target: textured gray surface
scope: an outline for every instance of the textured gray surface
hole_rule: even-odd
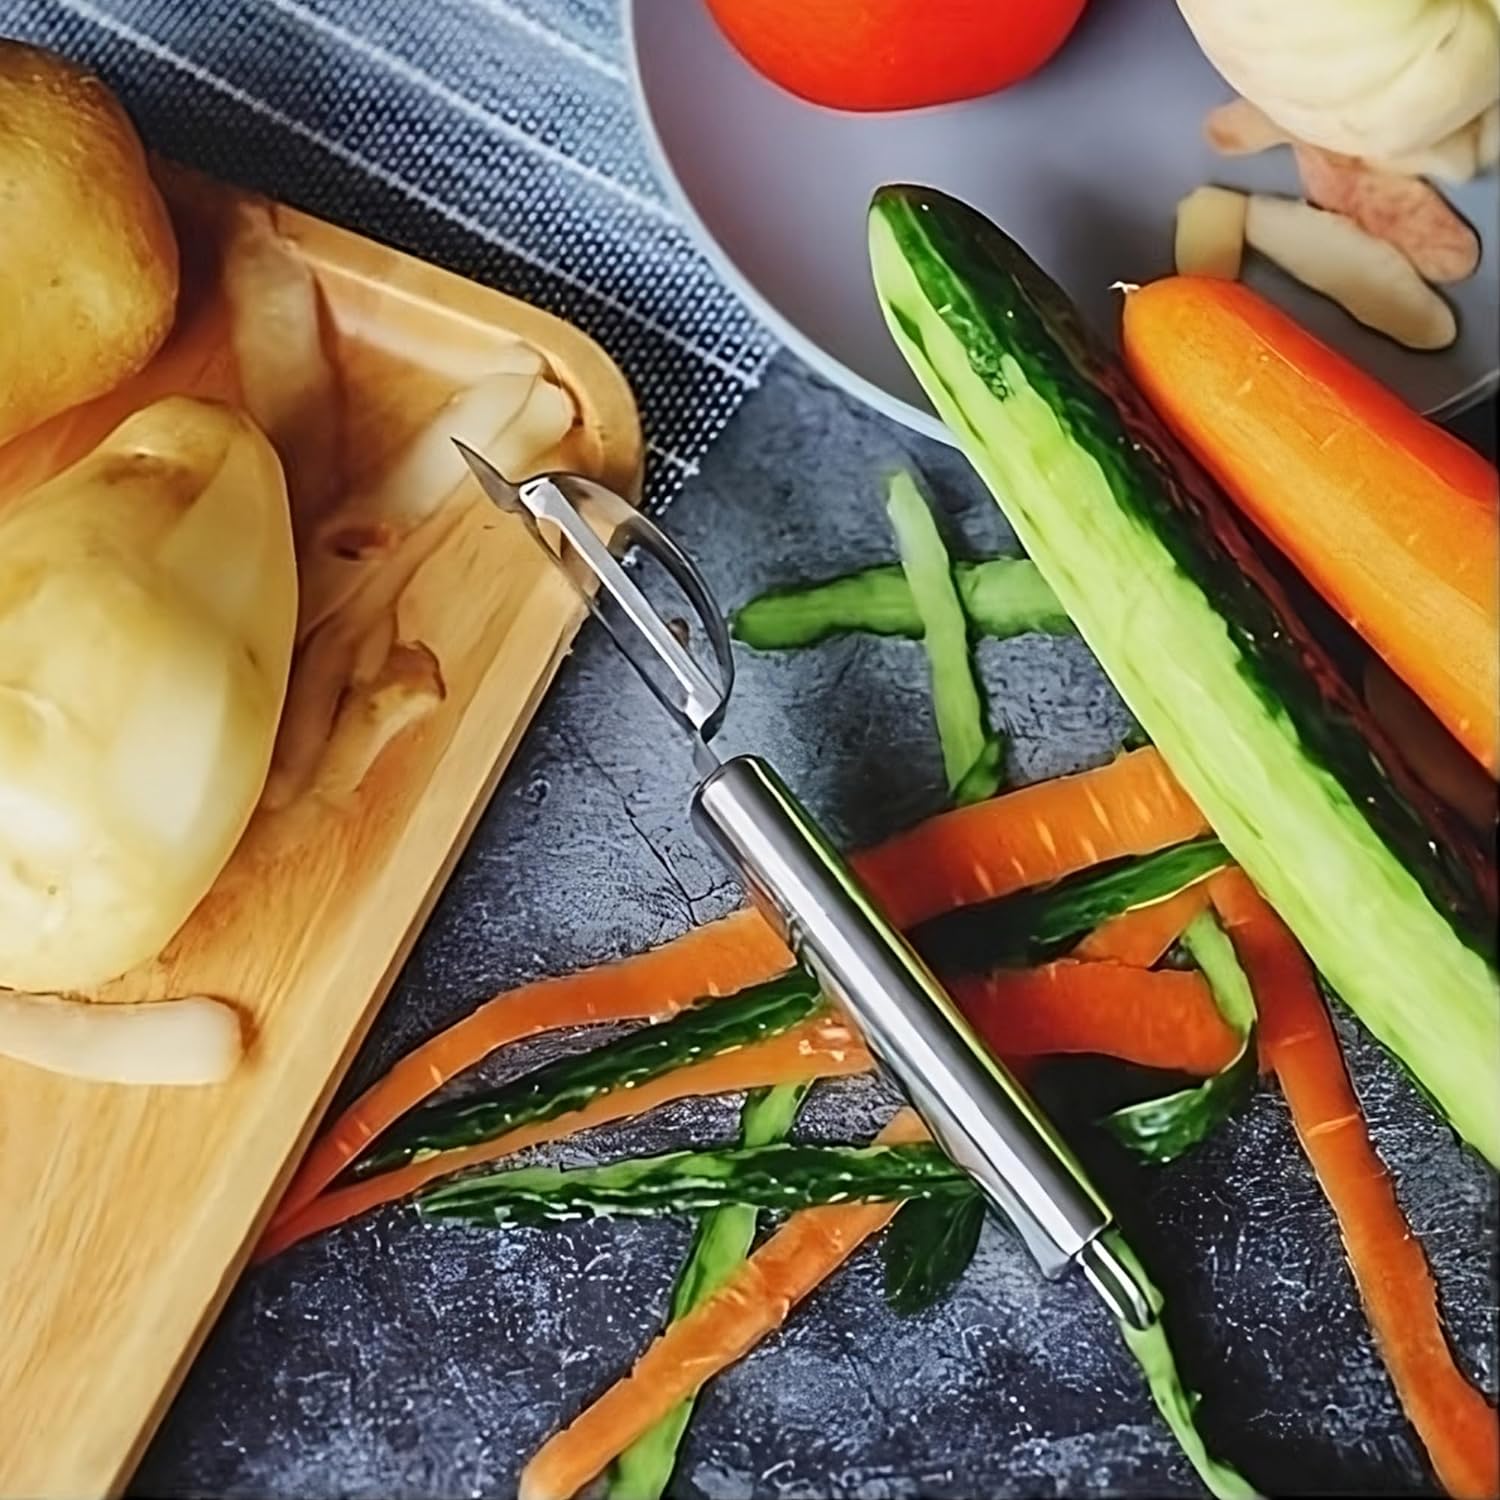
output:
[[[398,1207],[299,1246],[244,1279],[135,1481],[139,1495],[443,1497],[509,1495],[528,1453],[626,1366],[657,1326],[687,1227],[673,1222],[495,1233],[420,1224]],[[907,1321],[883,1308],[875,1256],[867,1249],[769,1341],[709,1389],[678,1469],[676,1492],[716,1500],[755,1496],[1163,1495],[1198,1492],[1104,1316],[1079,1284],[1042,1285],[1011,1241],[991,1232],[951,1300]],[[1100,1160],[1125,1222],[1171,1299],[1171,1317],[1216,1445],[1270,1493],[1411,1493],[1432,1483],[1369,1339],[1328,1212],[1274,1092],[1266,1092],[1188,1161],[1153,1174]],[[636,951],[732,904],[733,896],[685,824],[689,764],[651,701],[595,631],[584,633],[355,1068],[351,1089],[486,994],[528,977]],[[1006,542],[997,512],[957,457],[866,413],[783,357],[669,512],[670,530],[700,558],[726,605],[770,584],[889,558],[879,481],[896,464],[916,464],[968,546],[987,551]],[[907,642],[843,641],[801,654],[744,658],[734,728],[773,758],[842,839],[864,842],[939,806],[941,774],[919,648]],[[1437,1125],[1388,1062],[1346,1025],[1352,1063],[1378,1140],[1438,1274],[1456,1343],[1493,1396],[1496,1380],[1496,1182]],[[984,676],[1012,743],[1012,777],[1031,780],[1106,759],[1128,721],[1077,641],[1028,639],[984,649]],[[568,1143],[551,1155],[569,1161],[729,1136],[734,1102],[713,1100]],[[817,1091],[803,1130],[828,1139],[868,1135],[879,1115],[880,1088],[867,1080]],[[486,1076],[517,1072],[572,1040],[508,1052]],[[1065,1106],[1076,1072],[1052,1081]]]

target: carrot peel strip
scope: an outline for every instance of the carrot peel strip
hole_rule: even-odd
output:
[[[1207,824],[1154,749],[1144,747],[1093,770],[1045,782],[935,817],[853,858],[853,867],[896,925],[907,929],[949,910],[1052,881],[1102,861],[1162,848],[1207,833]],[[297,1216],[388,1126],[455,1076],[503,1045],[547,1030],[606,1021],[663,1019],[707,993],[729,993],[775,976],[792,962],[784,945],[757,913],[747,910],[688,932],[674,942],[618,963],[532,984],[496,997],[410,1053],[354,1102],[308,1152],[271,1219],[273,1228]]]
[[[1406,1413],[1424,1444],[1443,1488],[1459,1500],[1480,1500],[1500,1494],[1500,1421],[1495,1410],[1461,1372],[1444,1333],[1431,1268],[1402,1211],[1391,1180],[1370,1139],[1333,1028],[1308,963],[1289,931],[1239,870],[1228,870],[1212,878],[1211,895],[1251,980],[1258,1001],[1262,1052],[1279,1079],[1298,1136],[1338,1221],[1349,1262],[1377,1344]]]
[[[517,1500],[568,1500],[651,1426],[781,1325],[792,1308],[846,1261],[861,1244],[890,1221],[899,1203],[827,1206],[799,1211],[759,1249],[721,1289],[665,1330],[647,1349],[632,1370],[534,1455],[521,1475]],[[876,1138],[879,1144],[900,1144],[926,1139],[928,1133],[910,1109],[901,1111]]]
[[[996,798],[940,814],[855,857],[854,869],[897,927],[906,929],[958,908],[1000,898],[1028,886],[1044,884],[1111,859],[1147,853],[1208,834],[1208,825],[1154,748],[1145,747],[1092,770],[1032,784]]]
[[[1078,960],[1115,962],[1145,968],[1154,966],[1180,938],[1190,923],[1208,907],[1210,898],[1206,884],[1200,881],[1165,899],[1125,911],[1103,923],[1073,948],[1070,956]]]
[[[989,1046],[1002,1055],[1021,1057],[1073,1053],[1097,1053],[1152,1067],[1169,1068],[1208,1078],[1232,1062],[1240,1047],[1239,1039],[1220,1013],[1201,974],[1184,971],[1152,971],[1114,963],[1091,963],[1065,959],[1030,970],[1006,970],[949,981],[949,990]]]

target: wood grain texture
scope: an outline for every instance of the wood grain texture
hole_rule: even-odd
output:
[[[471,490],[461,522],[417,573],[398,608],[402,636],[427,642],[440,659],[448,696],[435,712],[392,742],[347,806],[306,799],[278,813],[259,812],[220,881],[162,955],[93,998],[106,1002],[207,992],[239,1007],[250,1039],[246,1061],[229,1083],[209,1089],[130,1089],[81,1083],[0,1061],[0,1495],[31,1498],[111,1495],[121,1490],[346,1068],[581,621],[581,605],[519,528]],[[571,326],[510,298],[293,211],[277,207],[276,221],[319,280],[344,389],[349,481],[379,466],[510,338],[532,342],[575,397],[582,420],[544,463],[590,473],[633,497],[638,491],[642,447],[635,405],[621,374],[597,346]],[[215,276],[214,226],[233,192],[183,178],[172,197],[189,274],[178,329],[154,363],[122,389],[0,449],[0,502],[71,461],[136,407],[171,389],[233,398],[236,380]]]

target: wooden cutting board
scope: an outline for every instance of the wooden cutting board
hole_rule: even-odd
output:
[[[583,608],[512,518],[502,516],[469,489],[462,521],[415,575],[398,608],[401,633],[430,645],[441,664],[448,695],[433,715],[395,739],[345,806],[303,802],[282,813],[259,812],[220,881],[161,958],[95,997],[106,1002],[207,992],[240,1008],[251,1040],[246,1061],[226,1084],[202,1089],[126,1088],[80,1083],[0,1059],[0,1496],[97,1497],[120,1491],[217,1313],[578,627]],[[581,420],[553,457],[634,497],[643,453],[635,404],[619,369],[579,330],[522,303],[302,214],[274,207],[275,221],[317,277],[343,387],[349,478],[380,464],[515,337],[535,345],[576,400]],[[185,264],[182,317],[217,317],[222,335],[194,378],[212,387],[233,357],[218,302],[216,227],[234,192],[166,169]],[[18,485],[60,467],[161,389],[150,368],[121,393],[0,451],[0,506]]]

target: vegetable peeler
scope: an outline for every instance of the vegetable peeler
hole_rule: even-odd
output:
[[[1106,1204],[1060,1136],[1015,1078],[986,1048],[915,950],[878,910],[841,854],[768,763],[754,754],[721,755],[713,748],[734,682],[734,662],[727,624],[696,566],[662,530],[604,485],[574,474],[551,473],[512,484],[481,455],[455,440],[485,494],[503,511],[520,517],[691,743],[699,779],[690,801],[693,826],[744,886],[751,900],[861,1030],[871,1051],[904,1088],[937,1143],[972,1177],[990,1204],[1013,1226],[1047,1277],[1056,1279],[1077,1265],[1120,1322],[1141,1331],[1155,1323],[1152,1300],[1138,1278]],[[619,559],[636,546],[664,569],[696,612],[715,659],[712,675],[680,641]]]

